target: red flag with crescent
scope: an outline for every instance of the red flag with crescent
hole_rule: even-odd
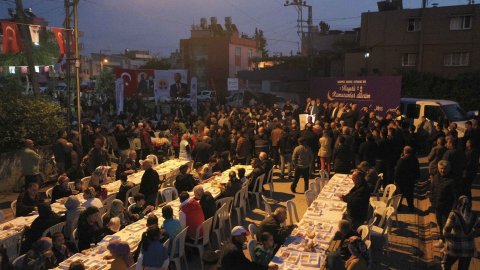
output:
[[[124,96],[134,96],[138,94],[138,92],[137,71],[132,69],[122,69],[120,68],[115,71],[116,78],[119,78],[123,79],[124,83]]]
[[[3,46],[2,48],[4,53],[17,53],[21,51],[22,47],[21,38],[18,29],[17,24],[13,22],[2,21],[1,24],[2,24],[3,36]]]
[[[54,34],[56,39],[59,46],[59,50],[61,55],[64,55],[65,53],[65,32],[63,28],[52,28],[52,30]]]

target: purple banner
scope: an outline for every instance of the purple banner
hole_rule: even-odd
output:
[[[363,107],[368,107],[382,115],[389,111],[395,110],[400,105],[401,85],[401,76],[367,76],[365,77],[337,78],[336,77],[322,78],[314,78],[310,79],[310,91],[309,96],[313,98],[320,98],[322,102],[335,102],[354,103],[358,104],[359,109]]]

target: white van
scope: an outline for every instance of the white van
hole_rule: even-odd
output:
[[[400,110],[410,123],[417,127],[421,121],[421,117],[424,116],[428,119],[435,122],[437,124],[443,120],[446,120],[451,123],[456,123],[457,125],[458,136],[463,137],[465,129],[465,122],[470,119],[467,113],[461,108],[457,102],[448,100],[427,99],[411,98],[401,98]]]

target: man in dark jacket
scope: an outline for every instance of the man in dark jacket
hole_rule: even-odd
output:
[[[179,168],[180,174],[176,177],[175,186],[176,190],[177,188],[178,194],[179,194],[184,191],[188,192],[193,190],[193,189],[197,184],[197,183],[191,174],[187,173],[188,167],[188,165],[183,165]]]
[[[266,217],[259,225],[258,230],[257,236],[259,237],[262,233],[267,232],[273,235],[274,241],[278,248],[284,243],[286,239],[291,233],[294,227],[294,225],[283,227],[282,225],[285,221],[287,217],[286,210],[284,207],[278,207],[273,214]]]
[[[142,164],[142,166],[145,170],[141,180],[139,192],[145,195],[146,201],[148,205],[155,205],[156,198],[160,183],[159,175],[152,167],[152,163],[149,159],[145,159]]]
[[[432,180],[431,193],[431,202],[432,206],[435,210],[435,213],[440,234],[440,241],[434,246],[442,248],[444,244],[443,228],[450,212],[452,209],[454,202],[459,196],[459,192],[456,187],[454,180],[448,176],[450,172],[450,164],[447,160],[442,160],[438,162],[438,172],[434,176]]]
[[[32,182],[27,185],[27,186],[25,191],[18,196],[17,201],[16,213],[15,217],[27,216],[33,211],[35,210],[37,206],[41,203],[40,197],[38,193],[39,188],[39,184],[36,182]]]
[[[410,212],[414,211],[413,197],[414,195],[414,186],[417,181],[420,177],[420,172],[419,163],[413,152],[413,148],[410,146],[405,146],[403,150],[403,155],[398,161],[395,168],[394,178],[396,183],[397,187],[399,187],[403,197],[407,198],[407,202]]]
[[[247,239],[248,232],[243,226],[237,226],[232,229],[231,234],[231,242],[227,243],[222,249],[223,256],[221,262],[221,270],[243,270],[247,269],[249,270],[268,269],[265,267],[263,267],[248,260],[243,252],[243,246]]]
[[[377,144],[376,144],[373,136],[371,133],[367,133],[366,137],[365,142],[362,142],[359,147],[358,157],[360,162],[365,161],[366,161],[370,164],[375,164],[377,153]]]
[[[26,251],[30,248],[32,243],[33,243],[40,239],[44,231],[52,226],[57,224],[61,222],[60,217],[52,211],[50,204],[44,203],[40,203],[38,206],[38,210],[39,216],[34,220],[25,234],[25,241],[23,247]],[[53,235],[47,235],[50,237]]]
[[[369,202],[370,193],[369,188],[365,180],[365,174],[359,170],[355,170],[352,174],[352,181],[354,182],[354,186],[348,194],[339,196],[341,200],[347,203],[347,215],[351,218],[352,222],[352,227],[356,230],[357,227],[361,225],[366,221],[368,212]]]
[[[203,164],[208,163],[209,158],[212,154],[212,147],[209,143],[210,139],[208,136],[204,136],[196,145],[192,152],[192,156],[195,162],[199,162]]]

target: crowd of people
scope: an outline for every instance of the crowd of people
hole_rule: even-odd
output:
[[[418,126],[411,125],[398,109],[381,117],[375,111],[340,102],[330,103],[308,98],[303,107],[289,101],[281,109],[276,103],[272,108],[260,105],[238,108],[211,105],[202,116],[192,111],[178,115],[156,115],[149,118],[138,111],[114,116],[101,106],[87,112],[92,116],[83,126],[82,133],[61,131],[53,145],[53,152],[60,177],[53,191],[51,202],[67,197],[65,217],[58,217],[38,193],[42,181],[38,169],[39,158],[32,140],[26,140],[22,164],[25,177],[25,191],[18,196],[16,216],[27,215],[36,210],[40,214],[26,234],[27,239],[22,246],[29,258],[26,263],[40,259],[44,265],[57,264],[76,248],[62,243],[72,241],[73,230],[77,227],[79,251],[87,249],[107,235],[117,232],[127,225],[147,216],[147,230],[134,257],[130,258],[130,250],[121,242],[110,243],[109,251],[123,270],[140,257],[144,266],[161,268],[168,264],[168,252],[161,243],[175,236],[182,229],[169,205],[162,208],[164,223],[160,226],[155,216],[149,214],[158,204],[157,191],[162,182],[147,155],[155,155],[160,162],[173,158],[192,160],[193,167],[182,166],[174,184],[181,203],[180,210],[186,217],[189,237],[194,237],[197,228],[217,210],[212,194],[203,190],[199,184],[237,164],[251,164],[254,170],[248,178],[243,170],[229,174],[230,180],[220,197],[232,197],[248,182],[252,191],[255,178],[263,174],[267,175],[274,168],[279,168],[279,181],[291,181],[291,192],[296,193],[300,177],[304,180],[304,192],[309,188],[309,179],[316,175],[329,179],[332,172],[352,174],[354,186],[350,192],[339,198],[347,203],[346,217],[353,230],[367,222],[370,196],[379,185],[396,184],[398,192],[406,199],[408,209],[400,209],[412,213],[416,210],[413,204],[415,185],[431,183],[431,199],[440,231],[439,248],[446,244],[444,264],[447,269],[457,258],[467,268],[474,251],[464,243],[471,244],[480,228],[480,221],[471,211],[471,187],[478,168],[480,141],[480,128],[476,119],[467,122],[464,138],[459,138],[455,123],[438,125],[424,117]],[[240,265],[262,269],[267,268],[274,249],[282,245],[292,228],[281,226],[286,218],[285,208],[280,207],[260,224],[259,245],[255,253],[259,256],[251,261],[241,256],[246,230],[241,227],[233,227],[231,243],[225,247],[221,269],[243,269]],[[365,269],[369,259],[364,256],[362,240],[345,232],[344,239],[350,256],[344,256],[343,266],[347,269]],[[134,196],[135,206],[126,210],[126,192],[133,187],[127,176],[144,169],[139,193]],[[102,219],[103,202],[107,197],[107,192],[102,185],[113,181],[121,181],[120,191]],[[66,220],[64,239],[49,240],[41,235],[44,230],[61,220]],[[429,154],[429,179],[422,179],[417,154]],[[299,114],[309,114],[305,126],[300,126]],[[72,194],[82,193],[86,201],[82,205]],[[90,181],[86,186],[80,179],[90,175]],[[115,170],[106,168],[113,163],[118,164]],[[354,261],[358,268],[348,268]],[[214,254],[208,253],[206,257],[215,258]],[[194,191],[194,196],[190,197],[188,191]]]

